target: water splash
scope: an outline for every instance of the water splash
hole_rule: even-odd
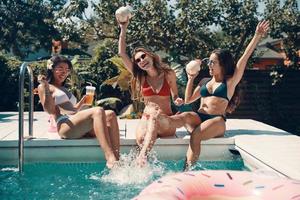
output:
[[[2,168],[0,171],[8,171],[17,172],[20,170],[17,168],[8,167],[6,168]]]
[[[113,169],[109,170],[106,169],[101,173],[102,175],[100,179],[103,182],[108,182],[120,185],[138,185],[146,183],[152,181],[156,178],[162,176],[165,172],[166,167],[164,163],[160,162],[157,158],[156,154],[154,152],[150,153],[148,157],[148,161],[145,166],[141,167],[136,164],[135,160],[137,156],[137,152],[135,150],[131,150],[129,154],[122,154],[119,162],[117,166],[113,167]],[[91,177],[91,178],[95,179],[95,176]]]

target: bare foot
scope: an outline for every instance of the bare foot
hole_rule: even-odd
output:
[[[145,156],[139,155],[141,156],[138,156],[135,162],[136,162],[136,165],[142,168],[143,167],[147,164],[147,157]]]
[[[114,166],[118,161],[113,154],[110,156],[106,156],[107,160],[106,164],[107,168],[112,169]]]
[[[111,162],[107,161],[106,163],[106,167],[109,169],[111,169],[117,166],[118,166],[119,161],[118,163],[118,161],[113,161]]]
[[[192,165],[191,161],[187,161],[187,158],[185,158],[184,164],[183,171],[190,171],[192,167]]]

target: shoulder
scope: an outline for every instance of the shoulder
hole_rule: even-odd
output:
[[[174,70],[172,69],[168,69],[167,71],[166,69],[164,73],[166,78],[168,79],[172,79],[176,78],[176,74]]]
[[[41,91],[45,90],[45,85],[41,84],[38,85],[38,90]],[[55,91],[55,87],[53,85],[49,84],[49,88],[50,92],[54,92]]]
[[[205,85],[207,83],[212,79],[207,77],[206,78],[202,78],[199,83],[198,85],[201,86]]]
[[[38,85],[38,90],[41,91],[45,89],[45,86],[41,84]]]

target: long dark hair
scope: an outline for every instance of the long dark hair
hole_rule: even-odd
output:
[[[66,57],[58,55],[55,55],[50,58],[47,63],[47,74],[46,78],[49,83],[52,84],[53,84],[54,80],[53,71],[58,64],[62,63],[66,63],[71,71],[73,68],[72,63]],[[64,86],[66,82],[66,80],[65,80],[62,85]]]
[[[219,63],[222,68],[222,72],[224,76],[225,80],[233,76],[234,72],[236,68],[236,65],[233,57],[229,50],[221,49],[217,49],[212,52],[212,53],[216,54],[218,58]],[[240,104],[241,96],[240,82],[236,87],[233,95],[229,102],[227,107],[226,110],[227,113],[232,113],[237,107]]]
[[[131,81],[131,91],[132,99],[135,100],[141,100],[142,97],[141,92],[141,83],[142,77],[146,77],[147,76],[147,72],[143,70],[139,67],[135,61],[135,56],[138,52],[142,52],[149,56],[153,59],[153,66],[157,69],[158,73],[165,72],[167,73],[173,70],[167,65],[168,64],[163,63],[158,55],[151,51],[147,49],[142,47],[137,47],[139,48],[135,48],[132,54],[133,72],[133,77]]]

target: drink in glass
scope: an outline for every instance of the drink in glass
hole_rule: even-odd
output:
[[[86,86],[86,99],[85,103],[89,105],[92,105],[94,100],[95,90],[96,88],[92,86]]]

